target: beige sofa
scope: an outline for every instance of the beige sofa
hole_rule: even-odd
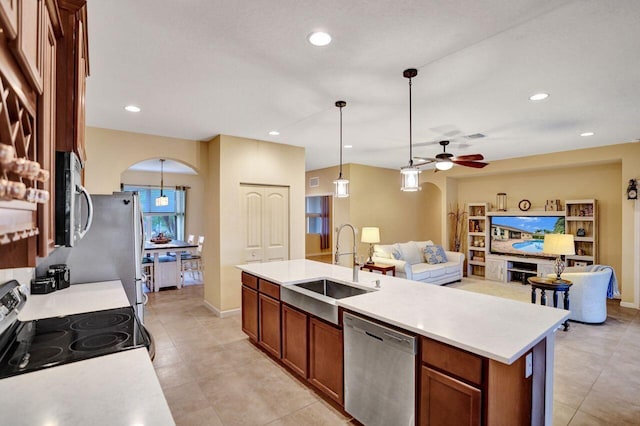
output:
[[[431,284],[440,285],[462,280],[463,272],[464,254],[450,251],[445,251],[447,261],[443,263],[430,264],[425,261],[424,250],[426,245],[434,245],[432,241],[411,241],[406,243],[399,243],[388,245],[374,245],[374,253],[372,259],[375,263],[381,264],[392,265],[396,266],[396,276],[412,280],[419,281]]]

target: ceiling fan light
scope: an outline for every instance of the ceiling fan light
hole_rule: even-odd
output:
[[[419,175],[422,171],[411,165],[406,167],[401,168],[400,172],[401,172],[402,183],[401,190],[407,192],[413,192],[418,191],[422,189],[419,185]]]
[[[344,198],[349,197],[349,180],[341,177],[332,182],[335,184],[335,189],[334,194],[336,198]]]
[[[443,171],[450,170],[453,166],[454,163],[450,161],[437,161],[435,165],[436,169]]]

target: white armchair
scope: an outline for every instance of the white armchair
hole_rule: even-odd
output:
[[[606,303],[607,295],[607,290],[611,279],[612,273],[612,269],[607,269],[595,272],[582,272],[572,271],[568,268],[569,271],[562,274],[561,278],[572,282],[569,292],[570,304],[570,315],[568,319],[586,323],[603,323],[607,317],[607,307]],[[548,277],[555,277],[555,274],[549,274]]]

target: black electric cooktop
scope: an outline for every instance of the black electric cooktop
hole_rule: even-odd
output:
[[[140,347],[150,347],[150,338],[137,319],[133,307],[126,307],[15,323],[13,327],[5,332],[3,346],[0,356],[0,378],[26,373],[63,364],[82,360]]]

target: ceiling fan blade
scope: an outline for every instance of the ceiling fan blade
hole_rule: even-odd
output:
[[[471,154],[467,155],[456,156],[454,160],[463,161],[476,161],[483,160],[484,158],[482,154]]]
[[[482,168],[488,165],[488,163],[471,161],[467,161],[453,160],[453,163],[463,166],[477,168]]]
[[[414,160],[420,161],[420,163],[416,165],[423,165],[431,163],[436,161],[436,159],[435,158],[431,158],[421,157],[414,156],[413,159]]]

